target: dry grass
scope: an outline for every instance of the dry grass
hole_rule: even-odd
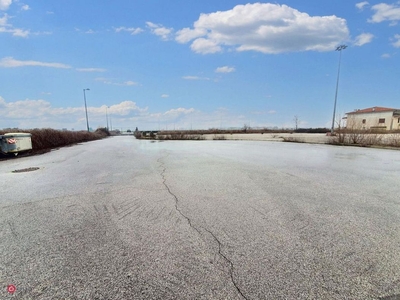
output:
[[[157,139],[160,140],[204,140],[204,137],[201,135],[192,135],[180,133],[175,133],[175,134],[157,135]]]
[[[226,140],[226,139],[225,135],[219,135],[215,134],[212,139],[215,140]]]
[[[203,135],[214,135],[213,140],[222,140],[226,139],[226,135],[239,134],[258,134],[285,133],[325,133],[330,130],[326,128],[300,128],[296,130],[288,129],[280,129],[256,128],[245,127],[241,129],[222,129],[212,128],[205,130],[163,130],[156,133],[148,131],[140,132],[142,131],[135,131],[134,134],[137,139],[147,139],[170,140],[204,140]]]
[[[367,147],[373,146],[394,147],[400,147],[400,133],[396,132],[379,132],[372,130],[361,130],[343,129],[339,129],[334,137],[331,142],[331,144],[342,145],[353,145]]]
[[[258,128],[253,128],[247,127],[242,129],[223,129],[211,128],[207,130],[193,130],[159,131],[157,135],[183,134],[190,135],[213,134],[218,135],[230,134],[253,133],[257,133],[261,134],[268,133],[294,133],[292,132],[301,133],[325,133],[330,130],[326,128],[300,128],[296,130],[290,129],[280,129]]]
[[[389,135],[388,135],[386,140],[386,144],[392,147],[400,148],[400,133],[393,133]]]
[[[51,150],[52,149],[71,145],[83,142],[91,141],[101,139],[107,137],[109,134],[107,130],[103,128],[98,128],[95,132],[79,131],[65,131],[50,129],[24,129],[24,130],[13,128],[8,129],[0,130],[0,135],[7,133],[21,132],[28,133],[32,133],[32,152],[37,153],[43,153]]]
[[[293,137],[280,137],[282,138],[284,142],[300,143],[305,143],[304,139]]]

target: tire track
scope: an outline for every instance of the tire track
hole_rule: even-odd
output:
[[[14,224],[12,222],[8,221],[7,223],[8,223],[10,230],[13,236],[16,238],[18,237],[18,235],[15,228]]]

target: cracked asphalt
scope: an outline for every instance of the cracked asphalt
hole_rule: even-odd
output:
[[[37,156],[0,161],[0,299],[383,299],[400,299],[400,151],[273,142],[231,141],[178,141],[158,142],[134,140],[130,135],[86,143]],[[17,286],[13,296],[6,291],[9,284]],[[26,168],[40,168],[29,172],[12,172]]]

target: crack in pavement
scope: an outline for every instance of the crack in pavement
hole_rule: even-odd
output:
[[[166,169],[164,164],[161,160],[161,159],[156,160],[160,163],[160,165],[162,168],[161,176],[163,180],[163,182],[162,182],[165,187],[170,195],[175,199],[175,208],[182,217],[187,220],[188,223],[191,228],[192,228],[201,235],[201,233],[197,227],[193,226],[191,219],[184,214],[180,209],[178,205],[179,204],[179,200],[177,196],[173,193],[172,192],[169,187],[166,183],[166,180],[165,175]]]
[[[157,161],[162,169],[160,174],[163,180],[162,182],[165,187],[170,195],[175,199],[175,208],[178,213],[185,219],[186,219],[190,227],[193,229],[201,236],[202,234],[198,228],[192,224],[191,219],[183,213],[179,207],[179,200],[177,196],[172,192],[170,188],[167,184],[165,175],[166,169],[165,164],[161,161],[161,157]],[[214,233],[207,229],[202,227],[206,232],[208,232],[217,243],[218,245],[218,254],[228,263],[229,267],[229,273],[231,281],[237,291],[245,300],[250,299],[245,296],[235,280],[234,275],[234,265],[232,261],[222,252],[222,244],[219,240],[214,234]]]
[[[214,239],[218,244],[218,253],[230,266],[230,277],[233,284],[238,292],[244,299],[248,300],[249,299],[245,296],[236,282],[233,275],[234,271],[234,265],[232,261],[224,254],[223,254],[221,249],[222,244],[216,236],[209,230],[205,228],[204,228]]]

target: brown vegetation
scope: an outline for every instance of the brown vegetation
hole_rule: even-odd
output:
[[[267,133],[294,133],[292,132],[301,133],[325,133],[330,130],[326,128],[298,128],[297,130],[289,129],[280,129],[258,128],[252,128],[245,125],[242,129],[223,129],[211,128],[207,130],[195,130],[159,131],[158,134],[160,135],[177,134],[177,133],[189,135],[196,134],[233,134],[252,133],[256,133],[260,134]]]
[[[170,140],[204,140],[203,135],[214,134],[213,140],[222,140],[226,139],[226,135],[235,134],[244,134],[242,133],[251,134],[278,133],[325,133],[330,130],[326,128],[300,128],[296,130],[288,129],[279,129],[257,128],[252,128],[246,125],[241,129],[223,129],[211,128],[207,130],[165,130],[156,132],[143,132],[136,130],[133,135],[138,139],[147,139]]]
[[[331,144],[342,145],[355,145],[364,147],[377,146],[400,147],[400,133],[385,133],[380,133],[375,131],[367,130],[360,131],[360,130],[341,129],[336,132],[332,140]]]
[[[385,147],[400,147],[400,132],[397,131],[389,132],[385,130],[369,129],[363,129],[361,123],[352,122],[348,122],[347,126],[345,127],[340,123],[337,124],[338,127],[332,140],[330,144],[343,145],[350,145],[366,147],[376,146]]]
[[[176,134],[158,135],[157,134],[157,139],[160,140],[204,140],[204,137],[201,135],[192,135],[180,133],[174,133]]]
[[[215,140],[226,140],[226,139],[225,135],[219,135],[215,134],[212,139]]]
[[[79,131],[65,131],[50,129],[24,129],[24,130],[13,128],[8,129],[0,130],[0,135],[7,133],[23,132],[32,134],[31,141],[32,139],[32,152],[37,153],[43,153],[55,148],[71,145],[78,143],[101,139],[107,137],[110,133],[104,128],[98,128],[95,132]]]

